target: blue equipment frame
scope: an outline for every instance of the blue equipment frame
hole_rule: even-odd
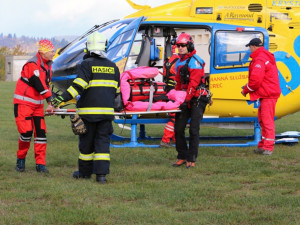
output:
[[[129,140],[131,141],[126,143],[120,144],[111,144],[110,146],[113,148],[134,148],[138,147],[157,148],[161,146],[157,144],[145,144],[141,142],[138,142],[138,140],[153,140],[162,139],[161,138],[146,137],[145,124],[165,124],[168,122],[168,118],[149,118],[145,119],[141,118],[139,119],[137,114],[134,114],[131,119],[116,119],[113,121],[117,124],[131,124],[131,137],[129,138],[124,137],[113,134],[111,137],[111,141],[124,141]],[[200,139],[221,140],[227,139],[236,140],[253,140],[245,143],[211,143],[207,144],[203,143],[200,143],[199,146],[214,147],[244,147],[257,146],[257,145],[261,138],[260,127],[257,117],[236,117],[232,118],[203,118],[201,124],[208,123],[232,123],[236,122],[243,123],[254,123],[254,135],[246,136],[219,137],[214,136],[210,137],[200,137]],[[138,138],[137,134],[137,127],[138,123],[140,126],[140,133]]]

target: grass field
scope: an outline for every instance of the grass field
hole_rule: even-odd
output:
[[[111,149],[111,172],[108,176],[108,185],[100,185],[95,182],[95,177],[90,180],[74,180],[71,176],[74,170],[77,170],[78,146],[77,137],[72,134],[68,118],[63,120],[59,117],[52,116],[46,119],[48,131],[47,168],[51,171],[49,175],[36,174],[34,156],[32,145],[26,160],[26,173],[17,173],[15,169],[18,135],[14,120],[12,99],[15,86],[15,82],[0,82],[0,224],[79,224],[84,225],[103,224],[107,225],[118,224],[185,224],[189,225],[198,224],[272,224],[285,225],[300,224],[300,145],[289,146],[276,144],[273,156],[260,156],[252,153],[253,148],[200,148],[196,168],[187,170],[185,167],[177,168],[170,167],[176,156],[175,149],[160,148],[156,149],[147,148],[139,149]],[[300,112],[281,119],[276,122],[277,133],[292,130],[300,130]],[[201,135],[215,135],[227,133],[238,135],[249,131],[215,129],[211,128],[201,128]],[[153,136],[162,135],[164,126],[153,125],[147,134]],[[121,130],[116,127],[116,133],[121,134]],[[122,134],[129,134],[124,130]]]

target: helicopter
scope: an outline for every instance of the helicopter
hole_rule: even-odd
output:
[[[300,1],[262,0],[182,0],[152,8],[147,5],[138,5],[129,0],[125,0],[138,11],[120,20],[114,20],[95,26],[62,49],[54,60],[52,84],[61,91],[66,90],[77,76],[77,65],[83,60],[85,45],[88,36],[94,32],[103,33],[107,38],[107,58],[116,63],[121,73],[140,66],[155,66],[162,72],[164,60],[172,55],[172,39],[176,38],[181,32],[186,32],[192,36],[197,53],[205,62],[205,73],[209,78],[209,87],[213,95],[213,105],[206,109],[205,116],[222,117],[256,117],[259,104],[258,101],[250,101],[249,96],[245,97],[241,95],[241,87],[247,83],[250,51],[245,45],[253,38],[260,38],[265,48],[274,54],[277,64],[280,79],[281,95],[277,102],[275,115],[277,119],[300,110],[299,98],[300,100],[300,16]],[[149,38],[154,39],[157,47],[160,51],[159,59],[151,61],[150,57],[151,51]]]

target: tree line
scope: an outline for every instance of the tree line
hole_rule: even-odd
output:
[[[4,80],[5,78],[5,57],[8,55],[35,55],[38,49],[38,44],[39,40],[45,39],[49,39],[53,44],[55,48],[56,49],[61,48],[68,44],[69,42],[63,38],[60,41],[56,38],[48,38],[40,37],[42,38],[29,37],[25,36],[17,37],[16,34],[11,34],[5,35],[2,33],[0,33],[0,80]]]

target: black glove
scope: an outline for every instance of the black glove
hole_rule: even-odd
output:
[[[76,115],[71,115],[70,118],[72,130],[75,135],[81,135],[86,133],[87,131],[86,125],[85,125],[83,121],[78,114],[74,114]]]
[[[56,97],[51,100],[52,107],[53,105],[56,109],[63,101],[64,103],[64,98],[63,97],[59,95],[59,96]]]
[[[189,103],[186,102],[182,103],[179,107],[179,108],[181,111],[185,111],[188,110],[188,104]]]

